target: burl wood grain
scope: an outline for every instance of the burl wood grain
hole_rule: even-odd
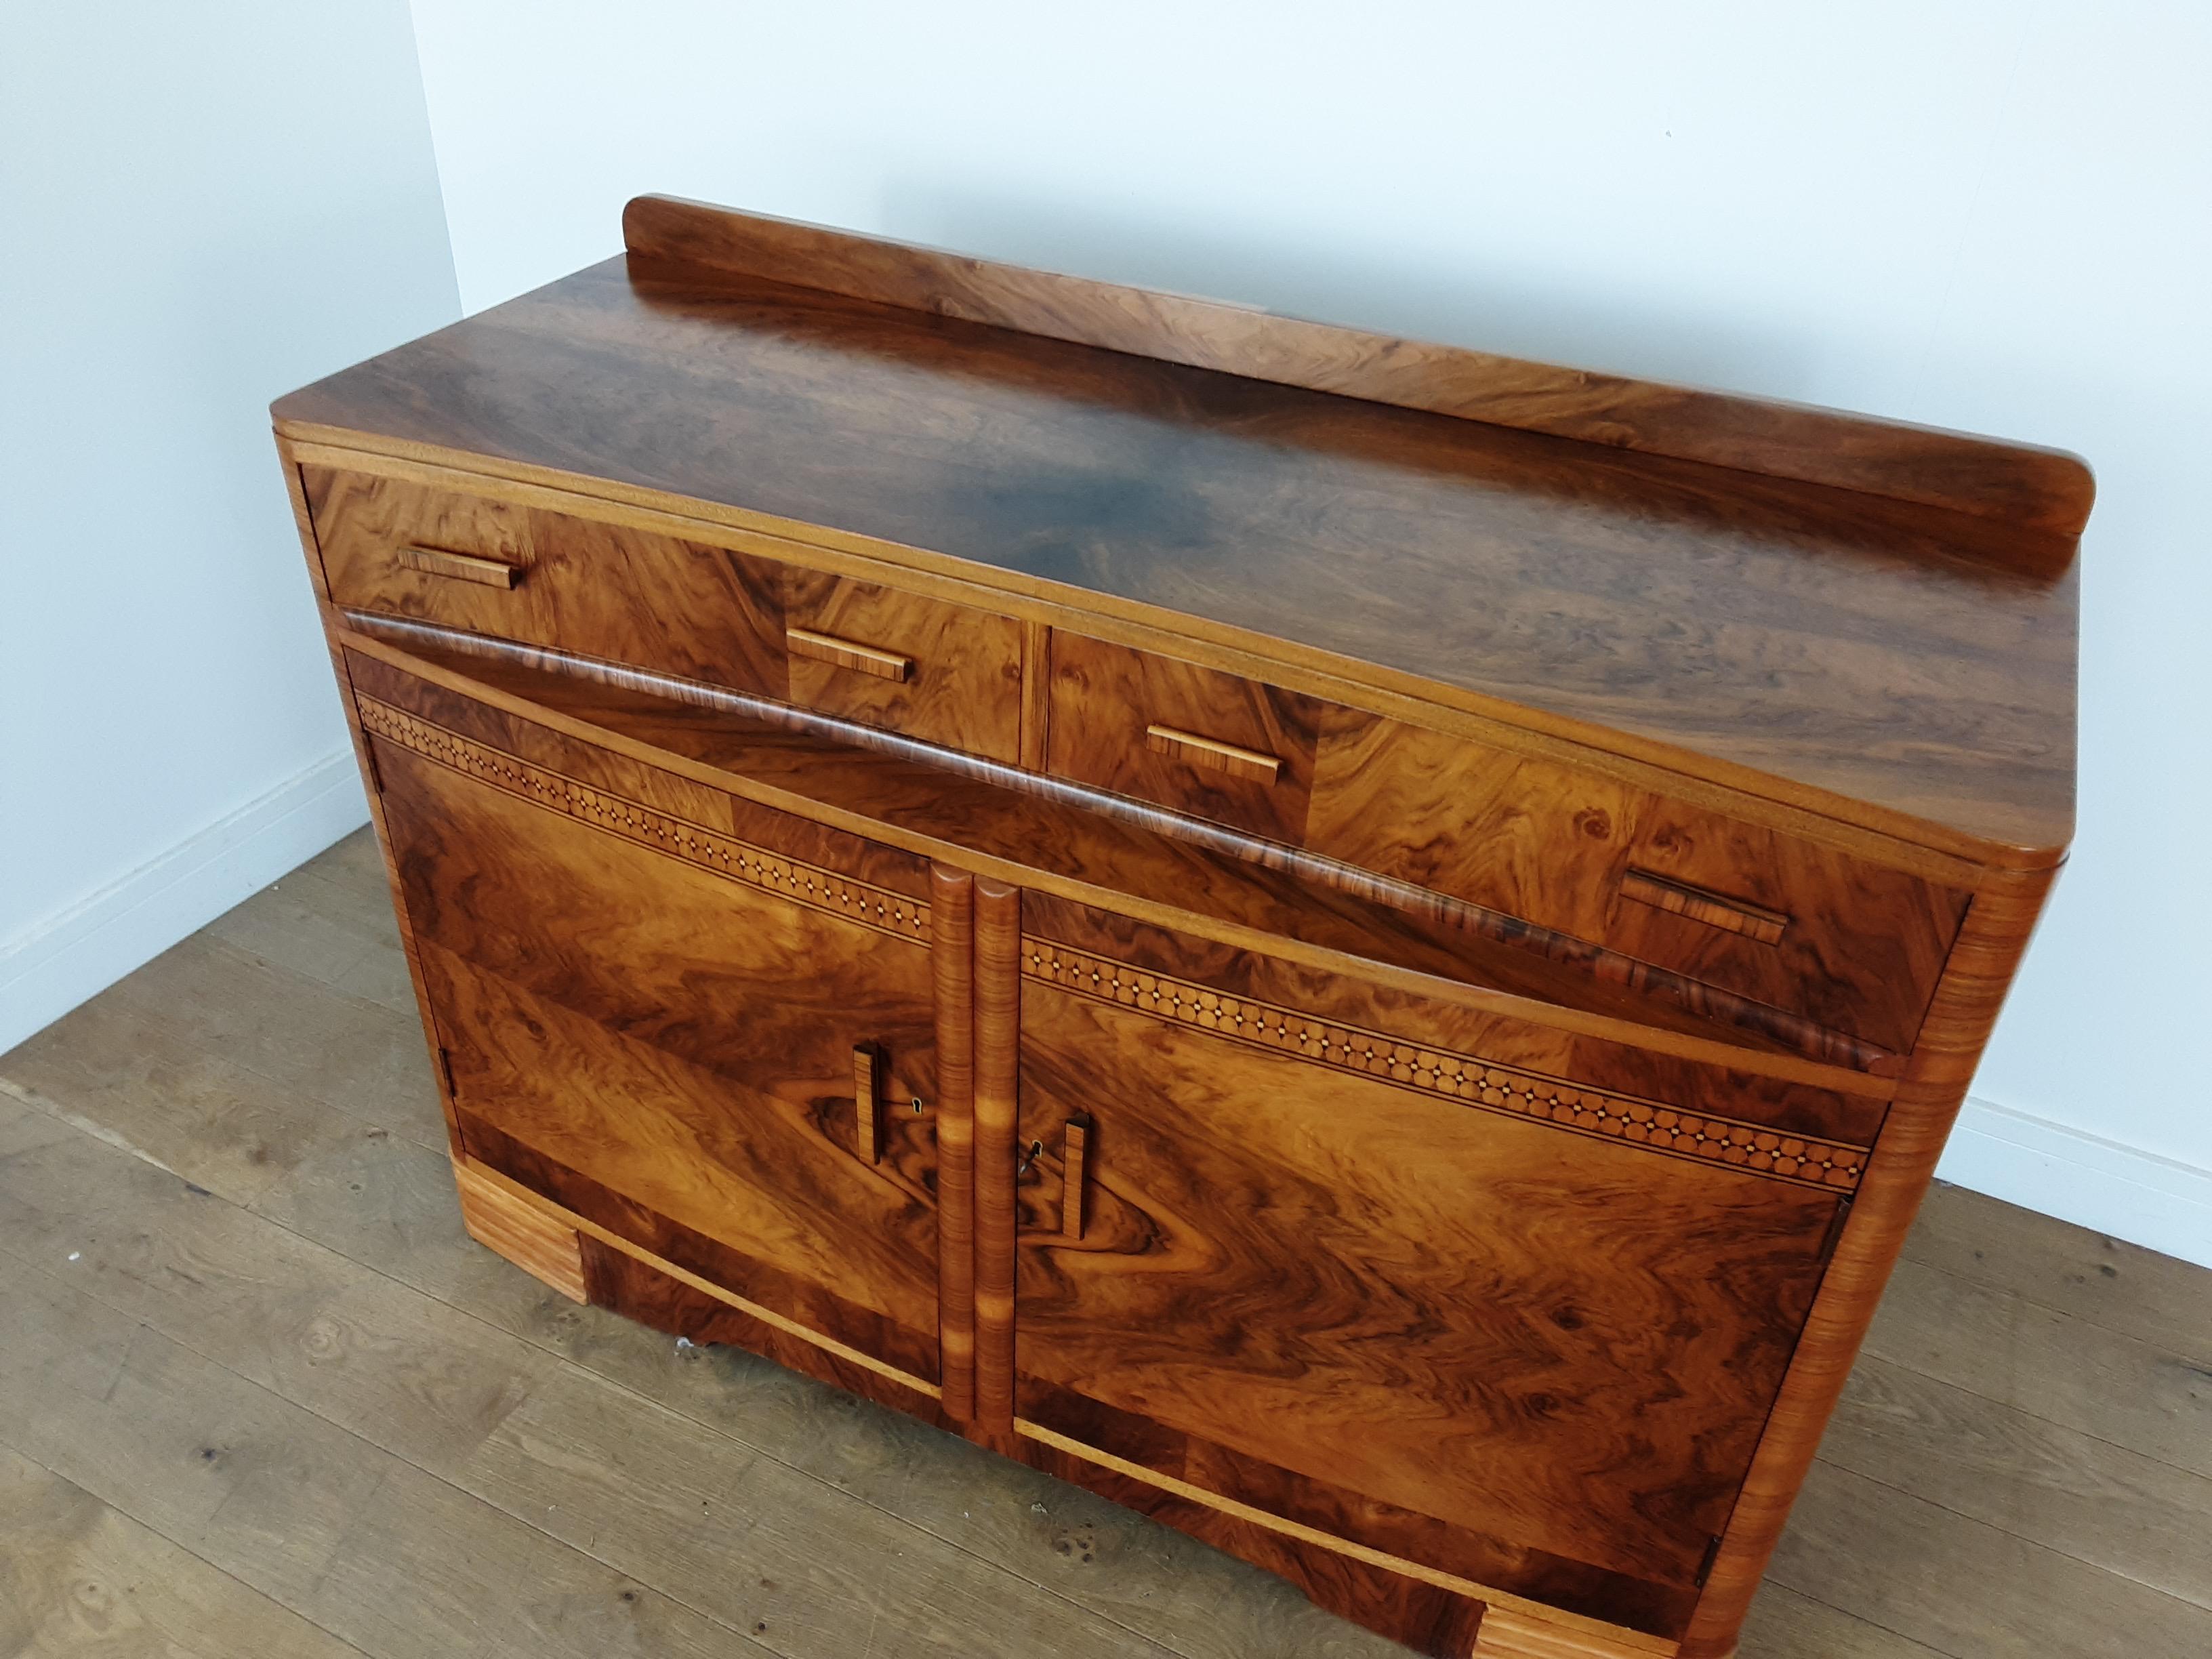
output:
[[[1882,1137],[1808,1319],[1793,1365],[1775,1404],[1682,1649],[1684,1659],[1727,1659],[1875,1313],[2048,894],[2051,872],[2014,877],[1977,895],[1948,966]]]
[[[1089,1116],[1090,1216],[1079,1245],[1032,1235],[1020,1250],[1022,1415],[1085,1439],[1096,1422],[1054,1420],[1067,1395],[1419,1515],[1643,1581],[1690,1586],[1728,1515],[1810,1299],[1836,1199],[1821,1192],[1448,1105],[1032,980],[1023,991],[1022,1139],[1056,1147],[1070,1115]]]
[[[344,373],[278,404],[282,429],[549,480],[591,479],[593,491],[975,580],[1079,632],[1093,609],[1159,624],[1202,653],[1219,644],[1605,745],[1914,836],[1922,820],[1978,856],[2051,864],[2071,831],[2075,590],[2071,539],[1980,518],[1210,372],[763,280],[613,260]]]
[[[2087,466],[2070,454],[1849,414],[1598,374],[1281,316],[1258,308],[1071,276],[668,197],[640,196],[624,210],[625,246],[632,257],[789,283],[1090,345],[1510,427],[1886,495],[2070,535],[2082,529],[2094,491]]]
[[[1855,1148],[1871,1147],[1887,1110],[1888,1086],[1879,1079],[1844,1076],[1861,1091],[1850,1093],[1698,1061],[1650,1047],[1602,1038],[1490,1010],[1472,1008],[1352,974],[1305,967],[1272,953],[1210,942],[1115,912],[1032,891],[1024,896],[1024,972],[1066,980],[1065,971],[1047,966],[1055,956],[1087,964],[1076,970],[1092,994],[1127,999],[1132,1006],[1181,986],[1181,999],[1215,1010],[1240,1005],[1285,1012],[1307,1051],[1321,1054],[1320,1036],[1330,1028],[1377,1035],[1419,1055],[1467,1054],[1601,1094],[1639,1097]],[[1271,1030],[1248,1039],[1271,1043],[1279,1039]]]
[[[1077,883],[1131,904],[1157,901],[1283,942],[1391,965],[1526,998],[1555,1019],[1577,1010],[1632,1040],[1719,1055],[1722,1044],[1747,1051],[1746,1065],[1798,1054],[1830,1064],[1791,1072],[1826,1074],[1837,1064],[1882,1074],[1894,1065],[1887,1052],[1783,1011],[1493,911],[1192,818],[1048,777],[1043,778],[690,683],[505,647],[407,623],[404,648],[384,659],[469,700],[487,699],[586,737],[710,779],[735,793],[759,789],[934,858],[963,860],[1038,887]],[[344,639],[362,657],[382,651],[379,638],[349,630]]]
[[[1019,622],[856,580],[793,567],[783,572],[787,623],[908,660],[912,668],[896,678],[795,653],[790,665],[790,696],[798,703],[1009,763],[1020,760],[1024,633]]]
[[[376,744],[387,823],[460,1108],[506,1135],[795,1282],[819,1284],[912,1333],[937,1336],[934,1156],[926,1121],[891,1115],[878,1164],[854,1156],[851,1052],[857,1041],[881,1045],[887,1093],[932,1101],[937,1092],[927,946],[897,939],[581,823],[380,740]]]
[[[817,1340],[748,1312],[639,1255],[587,1235],[580,1244],[581,1299],[702,1346],[716,1344],[740,1347],[836,1388],[943,1427],[950,1417],[934,1396],[872,1366],[854,1363]]]
[[[1170,806],[1296,846],[1302,842],[1313,787],[1317,730],[1327,704],[1241,677],[1060,630],[1053,640],[1048,768],[1065,777]],[[1208,744],[1247,753],[1249,759],[1206,752]],[[1161,727],[1186,735],[1182,741],[1160,742]]]
[[[1467,1659],[1487,1612],[1485,1603],[1471,1596],[1398,1573],[1305,1538],[1267,1526],[1079,1453],[1070,1446],[1027,1437],[1018,1448],[1024,1460],[1060,1478],[1098,1493],[1287,1579],[1319,1606],[1434,1659]]]
[[[483,635],[567,648],[612,661],[649,665],[733,689],[780,696],[787,690],[781,572],[773,564],[733,550],[621,527],[583,517],[514,507],[392,479],[310,466],[302,469],[331,595],[341,605],[447,623]],[[511,589],[439,574],[401,556],[414,546],[491,561],[520,573]]]
[[[1789,835],[1641,790],[1598,772],[1511,755],[1470,741],[1348,709],[1336,709],[1322,736],[1307,842],[1313,850],[1511,914],[1856,1035],[1895,1054],[1910,1048],[1966,903],[1967,894]],[[1632,870],[1703,890],[1784,921],[1777,937],[1759,938],[1755,915],[1717,927],[1687,902],[1675,908],[1630,898],[1624,888]]]

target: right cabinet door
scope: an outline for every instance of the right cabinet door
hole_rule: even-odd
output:
[[[1024,1421],[1175,1482],[1484,1583],[1664,1634],[1685,1615],[1737,1492],[1812,1297],[1852,1158],[1781,1135],[1732,1153],[1726,1124],[1664,1112],[1663,1103],[1544,1076],[1543,1032],[1492,1030],[1483,1018],[1087,912],[1079,931],[1030,896],[1023,945],[1017,1412]]]

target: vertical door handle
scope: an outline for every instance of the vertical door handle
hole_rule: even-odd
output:
[[[879,1161],[879,1117],[877,1080],[877,1054],[872,1045],[856,1045],[853,1051],[855,1124],[855,1155],[863,1162],[872,1166]]]
[[[1070,1241],[1080,1240],[1084,1231],[1086,1163],[1090,1123],[1087,1116],[1071,1117],[1065,1127],[1062,1162],[1063,1186],[1061,1212],[1061,1235]]]

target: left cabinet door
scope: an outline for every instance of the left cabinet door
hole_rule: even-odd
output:
[[[782,1318],[927,1382],[939,1381],[934,1041],[926,861],[746,801],[357,658],[356,702],[381,783],[382,812],[466,1152],[567,1209]]]

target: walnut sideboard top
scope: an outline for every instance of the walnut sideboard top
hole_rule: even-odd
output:
[[[2063,453],[1492,357],[647,197],[626,212],[627,253],[282,398],[275,422],[439,1069],[470,1230],[554,1285],[702,1340],[737,1341],[1131,1504],[1289,1577],[1324,1604],[1432,1654],[1728,1654],[2072,834],[2076,544],[2093,494],[2087,468]]]

